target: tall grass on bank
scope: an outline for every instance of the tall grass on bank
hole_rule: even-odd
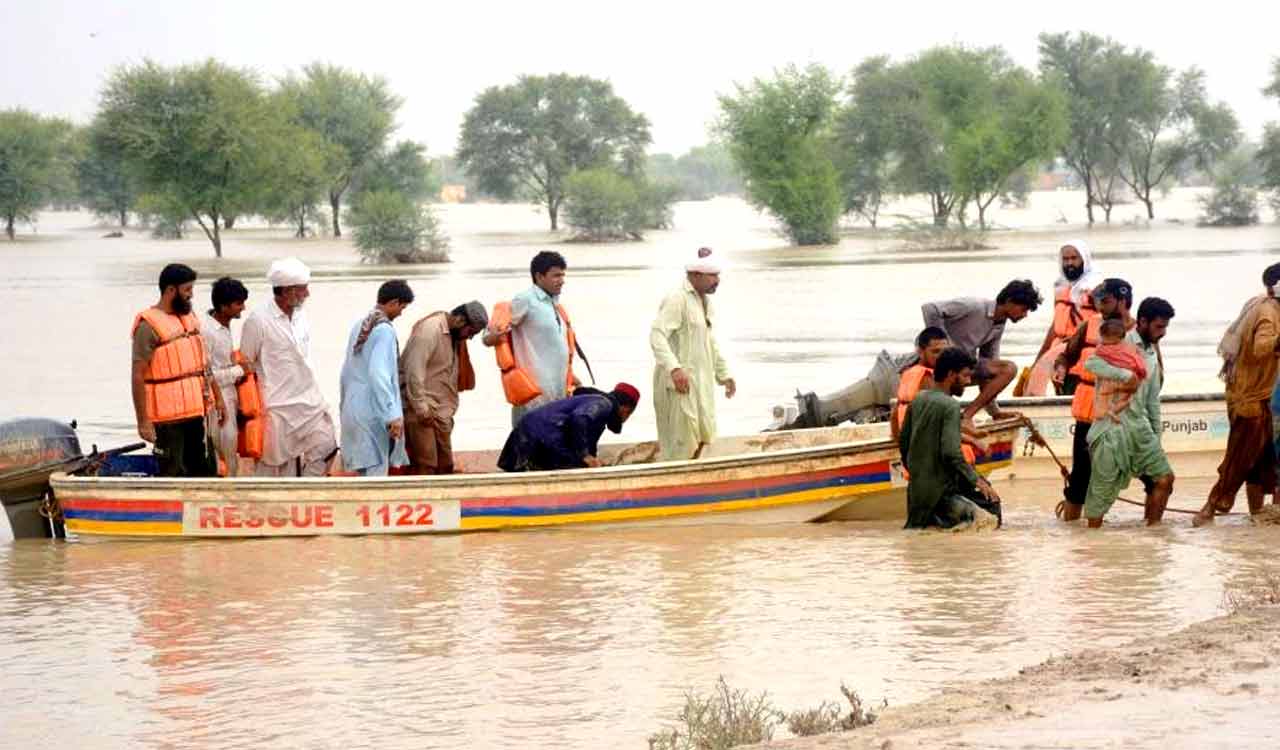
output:
[[[766,691],[754,695],[745,690],[731,689],[721,675],[710,696],[687,691],[684,705],[676,718],[675,725],[651,735],[648,741],[650,750],[722,750],[771,740],[777,727],[784,724],[791,735],[808,736],[844,731],[873,724],[878,714],[868,709],[857,692],[842,684],[840,689],[850,706],[849,713],[843,714],[838,704],[825,701],[816,708],[786,712],[773,705]]]

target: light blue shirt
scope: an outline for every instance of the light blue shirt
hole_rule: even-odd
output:
[[[561,319],[555,306],[558,301],[535,284],[511,299],[512,344],[517,365],[525,369],[535,380],[541,392],[540,396],[522,407],[524,411],[566,397],[570,355],[566,333],[567,322]]]
[[[396,441],[393,451],[388,429],[388,423],[403,417],[398,368],[398,346],[394,328],[387,323],[374,326],[359,355],[354,353],[354,346],[364,319],[363,315],[355,323],[349,336],[341,378],[341,449],[346,469],[353,471],[372,469],[371,473],[385,473],[387,467],[409,464],[403,437]]]

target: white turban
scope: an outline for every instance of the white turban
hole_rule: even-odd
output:
[[[1060,289],[1070,287],[1072,301],[1079,304],[1091,294],[1092,290],[1104,281],[1101,270],[1094,262],[1091,248],[1086,241],[1078,239],[1073,239],[1062,243],[1059,248],[1059,264],[1062,247],[1074,247],[1081,258],[1083,266],[1081,276],[1074,281],[1068,280],[1060,268],[1060,275],[1054,286]]]
[[[283,287],[305,285],[309,283],[311,275],[310,269],[303,263],[295,257],[291,257],[273,261],[268,271],[267,277],[271,287]]]
[[[709,274],[717,274],[721,273],[721,266],[717,260],[713,258],[713,252],[711,248],[707,247],[702,247],[697,250],[696,257],[686,264],[685,268],[686,272],[691,272]]]

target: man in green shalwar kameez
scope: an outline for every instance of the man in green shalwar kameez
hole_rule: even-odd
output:
[[[980,507],[989,509],[999,517],[999,496],[987,481],[966,461],[961,448],[962,408],[956,399],[970,383],[976,363],[972,355],[961,349],[953,347],[943,351],[934,368],[934,385],[918,394],[910,405],[899,435],[899,444],[904,466],[909,474],[907,528],[952,527],[973,521]]]
[[[699,457],[705,445],[711,443],[716,436],[715,403],[716,385],[724,386],[726,398],[734,397],[736,385],[720,352],[712,328],[714,318],[709,296],[715,293],[719,283],[720,267],[709,248],[701,248],[694,259],[686,265],[686,279],[680,288],[667,295],[663,300],[651,329],[650,342],[655,361],[653,385],[658,434],[662,461],[685,460]]]

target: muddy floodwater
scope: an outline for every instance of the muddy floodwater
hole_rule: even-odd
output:
[[[1256,573],[1273,559],[1277,531],[1232,520],[1198,531],[1176,514],[1162,530],[1141,529],[1138,509],[1118,505],[1113,529],[1093,535],[1052,521],[1056,483],[1017,481],[998,484],[1008,503],[1007,528],[995,533],[906,533],[890,524],[584,530],[420,538],[346,538],[179,542],[67,543],[26,540],[0,549],[0,747],[120,747],[639,748],[681,705],[685,688],[708,689],[721,674],[732,686],[769,691],[777,705],[798,709],[838,698],[841,681],[873,700],[898,705],[927,697],[950,680],[1001,676],[1055,654],[1175,630],[1221,613],[1223,586]],[[920,302],[957,295],[993,295],[1011,277],[1028,277],[1049,292],[1057,243],[1083,233],[1109,274],[1130,279],[1138,296],[1167,297],[1178,310],[1164,348],[1170,393],[1217,389],[1216,340],[1280,248],[1277,225],[1214,231],[1164,220],[1195,218],[1194,191],[1178,190],[1157,208],[1163,218],[1150,226],[1128,222],[1140,207],[1118,207],[1113,228],[1089,231],[1054,220],[1081,214],[1076,193],[1035,194],[1030,209],[997,211],[991,251],[937,251],[855,231],[835,248],[785,249],[766,219],[738,200],[679,205],[674,229],[625,245],[563,244],[531,207],[464,205],[440,209],[454,247],[450,265],[389,268],[358,264],[347,240],[291,240],[286,231],[252,227],[232,232],[218,261],[202,237],[163,243],[139,233],[112,240],[84,214],[44,214],[37,233],[0,246],[0,296],[9,319],[0,331],[7,358],[0,379],[0,416],[76,418],[85,444],[118,445],[135,434],[128,387],[128,329],[134,313],[154,300],[159,267],[172,260],[190,263],[202,274],[197,302],[207,304],[207,281],[227,273],[246,280],[252,305],[266,301],[265,269],[272,258],[296,254],[315,268],[309,311],[319,373],[333,404],[347,329],[371,305],[378,283],[393,275],[408,277],[419,299],[396,325],[402,336],[419,316],[475,298],[491,304],[527,286],[527,259],[540,248],[565,252],[571,266],[563,298],[600,382],[636,382],[645,398],[624,437],[653,439],[648,326],[662,293],[679,282],[683,253],[708,244],[727,255],[716,331],[738,383],[739,397],[719,403],[721,432],[755,432],[794,389],[831,391],[864,374],[878,350],[905,351],[920,326]],[[510,423],[490,354],[476,343],[478,389],[463,396],[454,442],[465,449],[496,446]],[[1024,362],[1037,350],[1051,315],[1047,305],[1007,332],[1003,353]],[[1189,508],[1209,489],[1207,479],[1179,479],[1173,504]]]

